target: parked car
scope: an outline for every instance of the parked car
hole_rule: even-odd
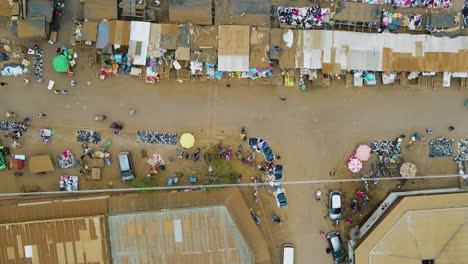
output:
[[[342,194],[338,191],[334,190],[330,192],[329,197],[329,215],[330,219],[335,221],[340,219],[342,214]]]
[[[288,206],[287,200],[286,198],[284,189],[279,189],[273,193],[276,199],[277,205],[279,208],[283,208]]]
[[[265,142],[262,146],[262,150],[265,160],[269,162],[273,162],[275,159],[275,157],[268,143]]]
[[[342,241],[339,233],[335,231],[334,231],[327,233],[326,237],[329,243],[329,244],[334,260],[335,263],[343,263],[346,259],[346,255],[345,251],[343,247]]]
[[[121,173],[121,179],[126,182],[126,181],[130,181],[134,179],[135,178],[134,173],[133,167],[131,159],[130,154],[129,152],[122,152],[118,154],[118,160]]]
[[[283,244],[281,248],[281,264],[294,264],[295,252],[295,250],[294,245],[287,243],[289,244]]]

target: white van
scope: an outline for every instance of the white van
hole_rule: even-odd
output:
[[[294,245],[290,244],[283,244],[281,250],[281,264],[294,264],[295,252],[295,250]]]

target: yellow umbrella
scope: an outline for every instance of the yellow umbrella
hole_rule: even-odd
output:
[[[195,138],[193,134],[189,133],[184,133],[180,138],[180,143],[182,147],[188,149],[194,146],[195,140]]]

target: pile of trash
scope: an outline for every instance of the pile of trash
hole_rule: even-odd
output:
[[[442,137],[438,138],[439,139],[429,141],[429,157],[431,158],[444,157],[449,157],[453,155],[453,148],[454,140],[452,139],[447,139]]]
[[[157,144],[176,145],[177,143],[177,134],[175,133],[165,133],[155,132],[141,131],[137,131],[136,135],[136,139],[137,143],[144,143]]]
[[[459,140],[458,141],[458,149],[459,157],[464,161],[468,161],[468,139],[461,139]]]
[[[80,142],[85,142],[95,144],[100,144],[101,142],[101,133],[95,131],[89,130],[78,130],[77,133],[77,141]]]
[[[380,155],[385,154],[400,154],[401,152],[402,141],[401,140],[389,141],[385,141],[373,140],[375,141],[371,141],[370,147],[371,146],[372,153],[376,153]]]
[[[330,19],[330,8],[322,8],[319,4],[311,7],[278,7],[278,13],[280,24],[284,25],[295,26],[301,28],[311,28],[315,26],[322,26],[328,23]]]
[[[62,169],[66,169],[73,168],[75,167],[77,162],[76,161],[75,156],[71,153],[72,152],[68,150],[59,155],[57,155],[57,166]]]
[[[43,78],[43,63],[44,53],[42,49],[41,49],[36,45],[34,49],[33,65],[34,63],[33,73],[36,78],[37,82],[42,82]]]

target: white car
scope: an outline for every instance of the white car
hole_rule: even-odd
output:
[[[342,194],[338,191],[334,190],[330,192],[329,197],[329,215],[330,219],[335,221],[340,219],[342,214]]]

